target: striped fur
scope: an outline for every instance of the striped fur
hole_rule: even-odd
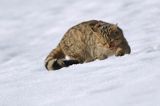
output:
[[[90,21],[83,22],[70,28],[64,35],[64,36],[56,48],[52,50],[45,60],[45,65],[48,71],[49,70],[55,70],[59,69],[63,67],[67,67],[73,64],[77,64],[87,62],[93,61],[97,59],[103,60],[110,56],[114,55],[117,56],[122,56],[125,54],[129,54],[131,51],[130,46],[129,46],[127,41],[124,36],[122,30],[116,25],[108,23],[101,21],[94,20],[90,20]],[[67,55],[70,59],[66,59]]]

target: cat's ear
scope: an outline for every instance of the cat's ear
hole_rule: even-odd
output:
[[[113,31],[117,31],[118,27],[118,24],[116,24],[118,23],[114,24],[110,27],[111,31],[115,32]]]

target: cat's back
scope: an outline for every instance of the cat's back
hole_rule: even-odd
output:
[[[77,43],[80,41],[86,42],[89,37],[93,37],[94,36],[92,28],[93,27],[99,22],[96,20],[91,20],[89,21],[85,21],[74,26],[73,26],[69,29],[67,31],[64,35],[63,38],[62,38],[60,43],[63,44],[69,43],[71,44],[77,42],[75,41],[79,41]]]

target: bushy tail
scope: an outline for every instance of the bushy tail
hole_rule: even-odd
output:
[[[77,64],[80,63],[76,60],[65,60],[65,55],[61,49],[59,48],[61,47],[56,47],[58,48],[53,49],[50,54],[49,54],[45,60],[45,66],[48,71],[51,70],[57,70],[64,67],[67,67],[73,64]]]

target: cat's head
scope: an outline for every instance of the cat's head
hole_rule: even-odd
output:
[[[123,31],[117,26],[117,24],[102,23],[99,23],[97,24],[92,28],[94,32],[98,33],[100,36],[99,35],[101,42],[104,44],[106,44],[110,47],[108,48],[116,47],[122,43],[125,39],[123,35]]]

